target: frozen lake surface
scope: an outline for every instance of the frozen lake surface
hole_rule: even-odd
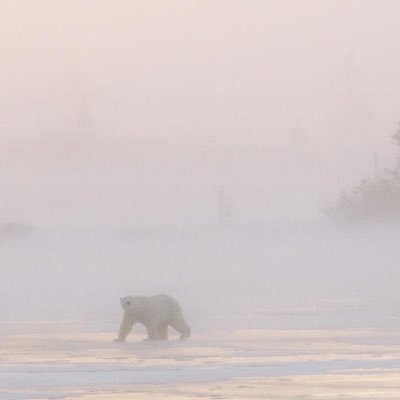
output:
[[[6,400],[51,399],[156,399],[160,398],[183,399],[337,399],[396,399],[400,392],[400,331],[390,330],[356,329],[351,330],[335,329],[328,330],[276,329],[218,330],[213,332],[195,334],[189,341],[181,342],[174,337],[169,342],[144,343],[142,331],[133,333],[126,344],[113,343],[115,332],[110,329],[95,332],[95,325],[85,326],[77,321],[60,321],[56,324],[44,321],[35,323],[3,324],[0,353],[0,398]],[[30,333],[15,334],[16,329],[23,333],[29,325]]]

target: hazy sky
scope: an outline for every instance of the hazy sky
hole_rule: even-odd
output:
[[[62,214],[88,223],[189,221],[194,205],[199,215],[196,221],[212,220],[218,184],[226,185],[236,205],[236,214],[256,218],[265,216],[266,209],[276,215],[283,198],[300,196],[296,203],[320,205],[340,188],[369,172],[373,152],[379,150],[384,165],[390,163],[390,139],[400,118],[400,23],[400,3],[396,0],[293,0],[289,1],[183,0],[154,1],[116,0],[0,0],[0,110],[1,143],[4,149],[1,176],[5,197],[0,219],[44,220],[55,221]],[[81,155],[79,147],[88,145],[97,150]],[[324,173],[331,178],[326,185],[321,184]],[[320,175],[311,176],[318,165]]]

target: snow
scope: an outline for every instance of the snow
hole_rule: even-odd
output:
[[[79,330],[82,326],[76,322],[59,321],[60,325],[68,325],[69,334],[50,331],[48,324],[37,322],[35,328],[41,329],[43,333],[13,335],[3,334],[0,355],[0,398],[5,400],[50,399],[106,399],[144,398],[140,395],[163,395],[167,398],[232,398],[232,391],[240,398],[261,398],[268,393],[278,398],[293,399],[312,394],[313,398],[329,398],[347,393],[350,398],[374,398],[379,387],[379,399],[392,398],[394,389],[400,390],[400,344],[400,331],[366,330],[298,330],[294,329],[278,330],[274,329],[222,331],[215,331],[208,334],[195,334],[192,339],[184,342],[175,340],[153,343],[141,342],[142,336],[138,332],[131,336],[129,342],[122,344],[112,342],[115,332],[109,331],[94,333]],[[278,389],[284,383],[285,391],[277,395]],[[217,387],[218,397],[208,393]],[[175,397],[177,390],[181,395]]]

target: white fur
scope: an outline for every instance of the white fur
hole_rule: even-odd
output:
[[[191,331],[183,316],[181,308],[176,300],[167,295],[157,295],[148,297],[144,296],[128,296],[120,298],[121,305],[124,311],[124,316],[120,328],[118,337],[115,341],[125,341],[132,328],[135,323],[141,323],[146,327],[148,335],[148,340],[168,340],[168,326],[171,326],[181,334],[181,340],[190,336]]]

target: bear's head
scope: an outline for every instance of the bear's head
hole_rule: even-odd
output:
[[[137,314],[141,313],[144,309],[147,301],[146,297],[142,296],[136,296],[134,297],[130,296],[120,297],[120,301],[122,308],[126,311],[130,311],[128,312]]]
[[[134,298],[131,296],[120,297],[120,302],[123,309],[126,310],[132,307],[134,302]]]

